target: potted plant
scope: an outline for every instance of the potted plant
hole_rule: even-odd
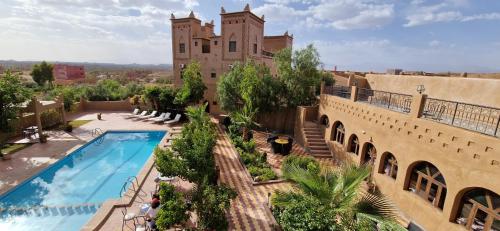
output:
[[[47,141],[48,135],[44,134],[42,134],[40,138],[40,142],[42,143],[46,143]]]
[[[73,129],[73,126],[71,124],[67,123],[65,126],[65,131],[71,133]]]

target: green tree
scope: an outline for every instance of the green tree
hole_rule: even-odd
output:
[[[24,87],[19,76],[17,75],[13,75],[9,70],[5,72],[4,76],[0,77],[0,132],[9,132],[12,130],[12,126],[11,122],[17,118],[21,104],[25,102],[30,99],[32,93],[28,88]],[[6,138],[5,136],[0,142],[0,149],[2,148]],[[0,150],[0,152],[0,157],[2,154]]]
[[[176,104],[184,105],[189,104],[195,104],[199,102],[204,97],[204,92],[207,88],[203,82],[201,74],[201,66],[196,60],[187,65],[186,69],[184,69],[182,74],[183,84],[176,96],[175,101]]]
[[[234,112],[231,117],[233,118],[234,123],[241,127],[242,129],[242,135],[243,141],[248,141],[249,139],[249,130],[254,127],[260,125],[254,121],[258,110],[253,108],[252,105],[251,101],[247,102],[249,103],[246,103],[242,110]]]
[[[46,82],[49,82],[49,86],[52,87],[52,83],[54,79],[53,74],[53,65],[50,64],[44,61],[43,61],[39,64],[35,64],[32,69],[31,75],[34,81],[40,86],[44,86]]]
[[[223,75],[217,84],[217,93],[221,107],[225,111],[230,113],[238,111],[246,104],[251,102],[254,107],[259,108],[259,111],[264,112],[268,112],[279,109],[281,105],[280,93],[281,85],[279,81],[271,76],[269,69],[262,66],[256,65],[252,62],[248,62],[243,65],[239,63],[235,63],[230,71]]]
[[[162,182],[160,185],[159,194],[162,205],[157,215],[156,220],[156,224],[160,230],[166,230],[170,228],[174,225],[186,221],[189,217],[187,213],[187,206],[180,192],[176,192],[173,185]]]
[[[227,219],[225,215],[227,210],[229,209],[231,200],[237,196],[236,192],[230,188],[223,185],[220,186],[203,183],[195,191],[193,198],[198,217],[198,228],[201,230],[227,230],[228,224]]]
[[[289,48],[284,49],[275,54],[274,59],[277,69],[279,78],[285,89],[283,97],[285,98],[288,106],[293,107],[301,105],[310,105],[316,100],[314,88],[318,88],[322,76],[320,71],[318,69],[321,63],[319,58],[319,54],[312,44],[309,44],[306,48],[298,50],[294,52]]]
[[[359,167],[349,164],[343,165],[335,170],[324,168],[318,171],[310,162],[304,169],[303,161],[285,161],[282,166],[283,175],[288,179],[293,181],[297,190],[288,192],[278,191],[272,200],[273,205],[277,208],[275,214],[278,220],[285,230],[319,230],[308,226],[304,226],[296,227],[295,222],[306,213],[314,213],[311,211],[304,212],[305,208],[318,209],[323,214],[327,214],[329,217],[317,216],[318,220],[313,217],[307,217],[311,219],[308,223],[319,225],[327,230],[373,230],[368,228],[379,225],[380,230],[405,230],[395,222],[396,212],[394,205],[383,196],[370,193],[363,190],[361,186],[364,180],[369,176],[371,169],[365,166]]]

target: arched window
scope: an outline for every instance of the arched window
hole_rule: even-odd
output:
[[[446,195],[446,185],[444,177],[441,173],[435,166],[428,162],[423,161],[417,164],[411,169],[410,178],[407,187],[408,190],[415,193],[424,199],[430,202],[435,207],[442,209],[443,207]]]
[[[461,198],[458,212],[456,218],[457,223],[465,226],[467,230],[496,230],[496,231],[500,230],[500,198],[498,194],[483,188],[477,188],[468,191]]]
[[[358,137],[354,134],[350,137],[348,145],[348,152],[353,153],[357,155],[359,154],[359,150],[360,144],[359,146],[359,141]]]
[[[320,124],[326,127],[329,127],[329,120],[327,115],[322,115],[320,118]]]
[[[376,148],[374,147],[372,143],[365,143],[363,148],[362,159],[363,162],[361,163],[364,164],[373,165],[375,161],[377,154]]]
[[[389,152],[387,152],[382,155],[381,163],[379,169],[378,173],[384,174],[391,177],[391,178],[396,179],[397,175],[398,169],[397,161],[393,154]]]
[[[340,122],[336,121],[338,122],[335,122],[332,131],[332,140],[337,142],[341,144],[343,144],[344,143],[345,131],[344,125]]]

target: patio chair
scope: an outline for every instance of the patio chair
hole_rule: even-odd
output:
[[[132,110],[134,111],[128,114],[123,115],[121,116],[125,118],[129,118],[129,117],[137,115],[140,111],[137,107],[136,109]]]
[[[165,115],[167,113],[161,113],[159,116],[155,117],[151,117],[143,121],[153,121],[157,119],[162,119]]]
[[[122,221],[122,229],[120,230],[124,230],[125,224],[130,221],[133,221],[134,229],[134,230],[137,229],[137,218],[139,218],[143,216],[138,216],[134,213],[130,212],[127,211],[127,207],[122,207],[121,211],[123,216]]]
[[[168,112],[161,118],[153,119],[151,120],[155,123],[160,123],[165,121],[169,119],[171,114],[172,113]]]
[[[156,116],[157,112],[158,111],[154,111],[152,112],[148,115],[141,116],[136,119],[141,120],[152,118]]]
[[[176,114],[176,115],[173,120],[169,120],[164,122],[164,124],[171,124],[179,122],[181,117],[181,114]]]

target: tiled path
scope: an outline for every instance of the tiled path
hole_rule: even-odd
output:
[[[290,188],[290,184],[286,183],[273,184],[257,186],[253,186],[252,181],[244,168],[240,163],[236,151],[220,126],[217,126],[218,132],[217,144],[215,148],[215,153],[216,161],[220,169],[220,180],[237,191],[238,197],[232,202],[228,217],[230,223],[229,230],[273,230],[272,225],[275,222],[269,209],[267,209],[268,193],[280,189],[284,190]]]

